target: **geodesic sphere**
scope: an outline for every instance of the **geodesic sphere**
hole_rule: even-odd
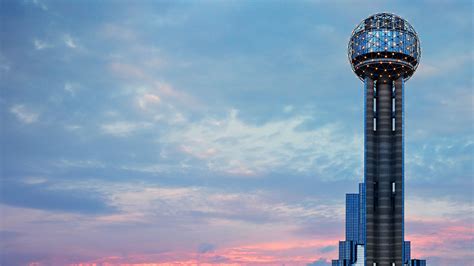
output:
[[[362,80],[367,77],[377,80],[381,78],[393,80],[402,77],[406,80],[412,76],[418,66],[421,54],[419,38],[413,27],[405,20],[393,14],[385,13],[380,13],[371,16],[362,21],[353,31],[348,46],[348,56],[353,70]]]

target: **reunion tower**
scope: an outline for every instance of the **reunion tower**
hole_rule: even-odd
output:
[[[405,20],[395,15],[386,13],[381,13],[369,17],[361,22],[352,33],[348,49],[348,55],[354,72],[364,81],[365,129],[364,173],[366,202],[365,229],[365,261],[367,266],[402,266],[403,260],[404,225],[404,82],[410,78],[417,68],[420,57],[420,44],[417,34],[411,25]]]
[[[340,241],[340,259],[335,261],[339,265],[390,266],[424,265],[409,261],[410,242],[404,240],[404,95],[405,83],[415,72],[420,60],[420,44],[416,31],[407,21],[396,15],[387,13],[379,13],[365,19],[353,30],[348,47],[348,57],[354,72],[364,83],[364,182],[361,186],[359,195],[358,214],[352,211],[351,201],[347,201],[346,220],[358,221],[359,238],[347,239],[347,231],[356,230],[346,223],[346,241]]]

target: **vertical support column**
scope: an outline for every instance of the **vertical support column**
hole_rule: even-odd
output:
[[[391,266],[394,261],[393,254],[393,231],[392,186],[392,97],[392,80],[379,79],[376,84],[377,96],[376,108],[377,114],[377,159],[376,163],[377,167],[376,180],[377,183],[375,188],[377,197],[376,203],[375,214],[377,224],[376,229],[376,250],[377,266]]]
[[[404,222],[404,139],[403,141],[404,135],[404,83],[403,78],[400,78],[395,81],[395,128],[393,140],[393,179],[396,189],[394,197],[394,227],[394,253],[396,266],[397,265],[403,266],[404,250],[403,246],[404,240],[404,230],[403,226]]]
[[[372,266],[375,258],[375,245],[374,200],[374,186],[373,186],[375,179],[375,143],[374,120],[374,80],[365,77],[364,86],[364,133],[364,143],[365,147],[364,152],[364,183],[366,195],[365,204],[366,213],[364,222],[365,228],[364,243],[365,241],[365,253],[366,265]]]

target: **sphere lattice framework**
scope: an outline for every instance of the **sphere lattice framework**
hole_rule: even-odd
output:
[[[417,68],[421,54],[419,39],[415,30],[407,21],[393,14],[385,13],[380,13],[369,17],[362,21],[353,31],[349,42],[348,51],[348,57],[354,72],[362,79],[366,77],[377,80],[381,78],[392,80],[402,77],[406,80],[410,78]]]

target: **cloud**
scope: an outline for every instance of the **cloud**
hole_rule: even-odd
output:
[[[233,245],[233,246],[214,250],[203,253],[197,252],[178,252],[180,251],[142,254],[136,254],[125,256],[104,257],[99,259],[79,262],[82,265],[88,265],[93,263],[102,264],[110,264],[117,265],[137,263],[141,261],[147,261],[154,265],[193,265],[197,264],[204,265],[223,265],[221,266],[249,265],[324,265],[325,259],[320,259],[315,261],[309,257],[314,257],[314,250],[328,241],[305,241],[290,239],[285,240],[287,241],[262,242],[251,245]]]
[[[124,121],[115,121],[117,122],[106,123],[101,125],[100,127],[103,133],[117,137],[125,137],[129,136],[140,129],[142,129],[150,127],[152,125],[149,123],[139,123]]]
[[[153,72],[157,66],[161,66],[162,62],[160,58],[148,58],[143,62],[137,63],[113,62],[108,65],[108,68],[116,77],[127,81],[123,87],[123,93],[128,94],[135,95],[139,102],[141,108],[145,107],[143,103],[145,97],[153,97],[156,104],[158,100],[165,101],[172,106],[180,106],[181,108],[194,110],[203,108],[202,104],[196,98],[182,90],[178,89],[170,83],[157,78]]]
[[[474,59],[474,54],[473,50],[463,54],[450,54],[440,58],[439,56],[435,58],[434,57],[422,59],[418,68],[415,74],[416,77],[424,78],[428,78],[436,76],[449,75],[454,71],[456,71],[468,65],[472,66]]]
[[[243,3],[186,5],[168,2],[127,4],[67,5],[38,0],[51,5],[49,15],[31,2],[4,4],[6,17],[5,57],[0,55],[0,72],[5,75],[5,91],[0,102],[6,109],[4,148],[8,158],[4,172],[18,182],[5,187],[10,203],[1,205],[3,231],[21,233],[15,239],[6,237],[1,245],[6,255],[22,258],[21,262],[3,261],[7,265],[21,265],[35,262],[53,265],[87,262],[119,264],[244,265],[302,265],[325,262],[323,258],[336,258],[338,240],[343,237],[344,190],[358,188],[347,181],[362,178],[362,98],[360,82],[351,74],[345,58],[346,40],[352,28],[346,21],[331,19],[348,12],[345,8],[324,6],[311,11],[306,5],[279,5],[256,11]],[[472,259],[469,203],[472,197],[472,145],[466,141],[472,134],[472,97],[469,58],[455,58],[461,66],[423,54],[422,64],[407,88],[407,101],[414,100],[408,115],[424,133],[414,142],[409,132],[416,127],[407,126],[407,194],[416,194],[417,198],[407,198],[407,238],[413,241],[414,254],[433,258],[433,265],[469,265],[470,261],[453,261],[453,256]],[[419,5],[399,12],[437,14],[440,19],[447,12],[472,28],[470,16],[459,16],[471,10],[464,5]],[[445,31],[444,36],[458,52],[470,49],[465,27],[455,27],[458,31]],[[37,114],[35,127],[14,127],[22,120],[9,109],[16,103],[23,103],[24,111]],[[425,50],[449,60],[448,54],[438,53],[447,48],[444,42],[433,42]],[[416,22],[421,33],[430,35],[432,23],[451,19],[428,20]],[[357,24],[367,11],[365,6],[350,13],[349,20]],[[419,74],[427,84],[410,90]],[[61,97],[62,101],[47,105],[54,96]],[[433,28],[448,29],[450,24],[441,23]],[[84,47],[89,50],[78,58],[76,53]],[[316,111],[304,111],[307,105],[315,106]],[[84,14],[100,19],[84,20]],[[443,76],[445,66],[451,73]],[[284,21],[275,28],[274,21]]]
[[[411,197],[407,199],[405,210],[406,208],[406,216],[411,219],[418,220],[439,221],[445,221],[451,219],[465,219],[471,217],[474,213],[474,207],[468,202],[463,202],[451,200],[448,198],[431,198]]]
[[[72,212],[93,214],[96,213],[106,213],[113,212],[114,209],[106,204],[101,196],[95,192],[89,190],[87,191],[75,189],[72,190],[51,188],[49,183],[43,182],[31,182],[23,183],[7,180],[2,180],[2,185],[9,188],[2,191],[0,202],[13,206],[17,206],[29,208],[56,211]]]
[[[146,93],[137,97],[137,103],[140,109],[141,108],[143,110],[148,110],[146,109],[152,108],[160,103],[161,101],[160,97],[158,95],[150,93]]]
[[[10,108],[10,112],[16,116],[18,120],[26,124],[30,124],[38,121],[39,115],[39,114],[32,111],[24,105],[20,104],[16,104],[18,105],[14,105]]]
[[[2,241],[7,241],[12,240],[22,235],[21,233],[13,231],[0,230],[0,239],[4,240]]]
[[[323,247],[318,250],[322,252],[322,253],[331,252],[337,249],[336,245],[332,245],[324,247]]]
[[[0,54],[0,72],[8,72],[10,69],[11,68],[9,63],[5,56],[1,53]]]
[[[412,241],[412,257],[434,259],[430,264],[441,265],[450,258],[452,262],[457,261],[456,265],[465,265],[465,261],[470,261],[474,258],[471,247],[474,240],[474,231],[472,227],[473,221],[474,208],[470,202],[459,201],[455,201],[449,198],[425,198],[416,197],[407,199],[405,208],[406,210],[406,239]]]
[[[13,231],[22,229],[30,233],[20,243],[27,243],[27,247],[45,254],[62,253],[69,263],[79,263],[81,258],[89,262],[130,263],[144,261],[160,263],[183,262],[189,261],[218,264],[224,262],[243,264],[267,262],[273,264],[282,261],[292,264],[305,264],[311,262],[315,252],[337,240],[326,235],[319,237],[315,240],[308,236],[296,235],[292,232],[302,219],[326,219],[335,215],[327,212],[332,209],[315,199],[307,199],[298,203],[290,204],[274,199],[271,193],[259,191],[233,192],[200,187],[168,187],[139,182],[123,183],[86,180],[82,181],[59,181],[55,184],[45,183],[34,185],[21,185],[22,193],[18,194],[15,204],[8,204],[12,206],[29,207],[22,209],[2,206],[8,218],[5,222],[5,230]],[[74,248],[90,242],[86,232],[94,232],[98,242],[78,253]],[[46,237],[57,239],[51,246],[38,246],[38,242],[29,240]],[[132,255],[111,257],[101,256],[118,249],[128,251]],[[64,239],[74,239],[74,246],[60,246]],[[14,193],[18,193],[16,187],[8,184],[13,190],[7,197],[11,201]],[[212,244],[200,241],[207,237],[213,240]],[[49,203],[47,208],[43,204],[49,200],[56,200],[55,204]],[[147,254],[141,254],[143,249],[150,250]],[[122,230],[124,234],[115,234],[116,230]],[[76,230],[67,230],[72,226],[77,226]],[[96,261],[89,258],[99,257]],[[49,255],[49,259],[58,256]],[[140,240],[138,246],[135,240]],[[79,205],[81,199],[83,204]]]
[[[286,105],[283,110],[285,113],[291,113],[293,111],[294,107],[293,105]]]
[[[30,176],[25,178],[22,180],[23,183],[31,185],[39,184],[47,182],[47,179],[43,177],[34,176]]]
[[[198,253],[207,253],[215,250],[215,245],[208,243],[201,243],[198,247]]]
[[[406,156],[406,178],[408,186],[407,189],[413,189],[421,197],[437,197],[441,200],[450,199],[455,199],[460,202],[471,200],[472,190],[472,183],[470,178],[472,174],[472,154],[474,149],[474,145],[470,137],[465,137],[457,135],[447,138],[423,138],[423,142],[411,143],[407,145],[411,150]],[[445,207],[443,202],[438,203]],[[434,203],[432,207],[436,208]]]
[[[77,160],[59,159],[61,160],[54,161],[53,164],[54,166],[62,168],[96,168],[94,169],[100,168],[104,168],[105,164],[99,161],[95,160]]]
[[[316,174],[318,178],[329,179],[353,178],[359,172],[350,172],[352,167],[356,168],[361,161],[361,153],[357,152],[361,148],[361,140],[356,136],[349,138],[343,134],[343,129],[335,124],[327,124],[311,130],[304,130],[298,129],[311,118],[299,115],[284,119],[268,122],[262,125],[255,125],[244,122],[238,116],[238,110],[232,110],[227,117],[221,119],[207,118],[190,123],[186,126],[167,131],[158,141],[164,145],[172,145],[180,147],[183,153],[195,158],[200,159],[206,163],[209,170],[217,172],[222,172],[234,175],[258,175],[275,171],[287,171]],[[344,171],[348,171],[345,176],[340,173]],[[339,169],[335,173],[334,169]]]
[[[53,46],[44,41],[38,39],[34,39],[33,43],[36,50],[42,50],[47,48],[51,48]]]
[[[63,40],[66,46],[73,49],[77,48],[78,46],[76,42],[71,36],[72,35],[67,34],[65,36],[64,34]]]
[[[64,90],[70,94],[71,96],[75,96],[76,95],[76,91],[78,90],[80,86],[79,84],[70,82],[66,82],[64,85]]]
[[[271,223],[284,224],[292,224],[291,228],[286,228],[288,234],[303,236],[294,232],[296,226],[306,226],[300,222],[310,219],[330,220],[341,215],[337,213],[340,209],[316,199],[307,198],[295,203],[288,203],[277,201],[273,198],[271,193],[260,191],[254,191],[247,193],[239,193],[212,189],[201,187],[170,187],[146,184],[111,185],[104,187],[98,185],[80,184],[81,189],[98,190],[107,196],[109,204],[116,207],[120,212],[101,219],[110,223],[142,222],[147,224],[162,223],[169,221],[177,226],[184,226],[189,223],[194,224],[214,225],[219,224],[240,225],[244,224],[253,225],[260,225],[267,224],[272,229]]]
[[[47,11],[48,9],[48,8],[42,1],[38,0],[31,0],[31,4],[32,3],[36,6],[40,8],[44,11]]]
[[[319,259],[311,263],[307,264],[307,266],[329,266],[330,264],[326,259],[322,258]]]
[[[441,257],[445,260],[449,258],[455,260],[460,259],[468,261],[472,261],[474,257],[472,253],[472,244],[474,240],[474,231],[472,227],[472,220],[461,220],[457,221],[435,220],[424,219],[419,221],[415,220],[408,221],[406,225],[407,230],[406,239],[411,240],[412,252],[412,257],[422,258],[437,257]],[[465,265],[467,264],[461,263],[455,265]],[[442,265],[446,264],[438,264]]]

